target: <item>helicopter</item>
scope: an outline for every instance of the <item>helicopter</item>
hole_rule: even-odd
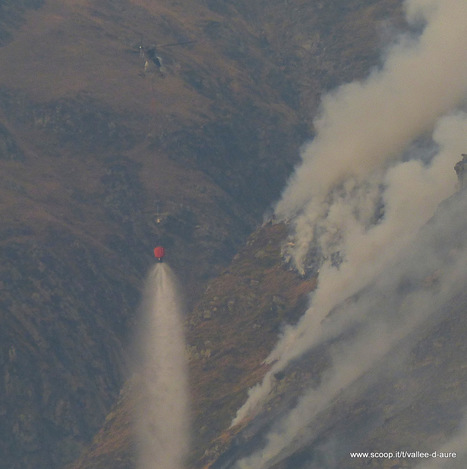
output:
[[[158,53],[158,49],[168,47],[179,46],[198,42],[195,40],[190,40],[164,44],[158,45],[144,46],[142,37],[138,46],[139,55],[143,59],[144,63],[144,68],[142,74],[140,75],[144,77],[146,73],[156,70],[162,77],[165,76],[165,70],[163,64],[162,57]]]

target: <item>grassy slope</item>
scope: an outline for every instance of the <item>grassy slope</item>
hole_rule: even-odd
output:
[[[193,449],[190,467],[202,467],[218,456],[224,438],[230,439],[229,435],[220,436],[220,442],[216,440],[228,426],[237,409],[244,399],[246,390],[261,378],[268,368],[261,364],[273,345],[283,324],[296,321],[306,305],[306,296],[315,286],[315,279],[303,279],[284,265],[281,258],[281,246],[287,234],[285,224],[273,225],[267,224],[254,234],[226,271],[209,283],[203,296],[195,306],[186,324],[193,407]],[[72,468],[103,468],[109,465],[122,469],[133,467],[134,463],[129,424],[131,420],[132,391],[137,392],[137,381],[130,381],[124,395],[108,418],[102,430],[96,437],[90,449]]]
[[[190,467],[204,467],[214,461],[230,441],[233,434],[224,432],[238,407],[244,399],[248,388],[260,379],[267,369],[260,364],[274,343],[282,321],[295,321],[304,306],[304,294],[315,286],[313,281],[304,281],[285,269],[280,262],[279,247],[285,236],[284,227],[278,226],[259,230],[244,251],[237,256],[228,270],[210,283],[205,293],[194,307],[188,326],[188,335],[192,376],[195,439]],[[318,54],[308,53],[296,45],[302,40],[301,35],[311,35],[306,21],[311,15],[311,11],[288,24],[284,23],[279,6],[269,4],[266,15],[262,18],[263,6],[258,3],[256,14],[252,5],[246,6],[243,11],[237,3],[217,13],[224,14],[240,11],[242,19],[261,41],[265,33],[268,44],[267,52],[279,67],[283,75],[271,72],[267,76],[286,103],[295,106],[304,117],[315,104],[321,87],[328,87],[339,78],[344,81],[364,72],[366,64],[374,59],[374,49],[368,47],[369,35],[376,41],[378,34],[371,28],[372,22],[386,20],[388,12],[396,10],[401,2],[384,2],[350,13],[351,22],[347,15],[333,23],[330,18],[326,28],[320,24],[318,15],[312,24],[321,30],[323,51]],[[110,415],[104,427],[96,437],[90,450],[72,467],[81,469],[106,467],[109,463],[121,469],[132,467],[133,457],[128,422],[129,414],[129,402],[124,396]],[[331,42],[334,58],[345,55],[345,62],[333,61],[325,55],[325,44],[329,37],[338,37],[339,43]],[[302,64],[284,62],[287,53],[292,57],[303,56]],[[357,73],[352,66],[352,57],[363,54],[357,62]],[[297,79],[288,86],[291,94],[284,88],[287,77]],[[337,13],[330,8],[326,13],[331,18]],[[239,83],[234,79],[230,86],[235,90]],[[288,36],[284,33],[292,27],[294,32]],[[346,32],[344,36],[339,35],[344,24]],[[348,47],[342,49],[344,37]],[[311,71],[307,76],[303,70]]]
[[[315,5],[296,1],[289,22],[284,22],[283,2],[269,2],[266,16],[262,2],[253,5],[236,2],[225,11],[194,2],[49,0],[41,9],[26,11],[0,54],[0,132],[2,136],[0,201],[1,231],[2,342],[0,363],[9,380],[2,393],[3,432],[10,436],[2,442],[5,468],[58,467],[78,453],[97,429],[122,385],[124,345],[137,308],[141,280],[150,262],[149,252],[156,241],[168,245],[172,264],[184,280],[192,305],[208,281],[230,260],[273,198],[277,197],[298,155],[298,147],[309,132],[317,95],[334,82],[361,75],[375,47],[363,50],[375,37],[374,21],[381,20],[381,10],[361,4],[361,17],[352,12],[354,30],[346,13],[332,22],[338,4],[323,8],[329,20],[323,24],[317,51],[307,46],[320,22],[306,23],[316,12]],[[231,356],[218,356],[210,345],[213,367],[206,366],[206,342],[212,342],[222,317],[196,323],[197,312],[193,314],[192,342],[205,356],[192,362],[198,378],[194,385],[199,426],[211,427],[202,422],[204,410],[211,405],[223,406],[218,426],[200,432],[199,452],[225,425],[250,384],[264,371],[258,365],[275,339],[278,324],[287,314],[275,318],[261,348],[251,353],[258,343],[250,337],[238,356],[232,339]],[[194,44],[162,51],[167,71],[164,80],[156,75],[140,76],[142,65],[134,49],[142,38],[145,44],[197,39]],[[272,268],[248,287],[261,289],[257,296],[238,289],[248,302],[244,313],[253,310],[267,316],[272,293],[255,282],[287,282],[280,267]],[[241,368],[244,378],[236,385],[234,399],[230,401],[228,382],[216,392],[213,388],[219,369],[244,356],[250,357]],[[129,440],[126,411],[109,416],[124,423],[117,433],[104,432],[97,441],[114,452]],[[235,278],[223,275],[222,282],[240,283],[251,274],[244,271]],[[233,334],[241,324],[223,319],[222,327]],[[156,200],[161,202],[162,224],[154,224]],[[302,291],[293,288],[287,300],[292,306]],[[335,44],[344,23],[347,27],[342,44]],[[391,7],[399,2],[385,0],[377,3]],[[356,30],[363,39],[360,43],[351,40]],[[335,43],[333,59],[325,51]]]

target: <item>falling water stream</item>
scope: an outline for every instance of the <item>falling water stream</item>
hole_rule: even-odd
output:
[[[167,264],[158,263],[151,270],[146,281],[143,304],[143,316],[142,327],[138,338],[142,364],[140,385],[138,391],[140,395],[136,421],[136,431],[139,455],[139,469],[183,469],[189,445],[189,416],[187,368],[183,327],[182,308],[175,275]]]

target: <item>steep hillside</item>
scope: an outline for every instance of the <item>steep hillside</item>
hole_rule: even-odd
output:
[[[375,467],[413,467],[420,462],[399,458],[380,460],[374,458],[350,459],[350,451],[374,451],[380,448],[408,451],[414,448],[442,451],[451,438],[455,439],[464,419],[465,395],[465,349],[463,337],[467,300],[464,292],[465,269],[439,301],[433,299],[439,292],[439,281],[447,272],[423,264],[428,239],[440,257],[440,265],[465,249],[465,211],[467,200],[465,190],[442,204],[435,216],[403,254],[405,260],[396,267],[397,288],[402,300],[396,294],[389,306],[395,321],[405,322],[398,308],[411,301],[411,295],[421,296],[428,293],[434,311],[415,327],[407,327],[390,349],[365,372],[358,374],[335,393],[331,392],[323,411],[310,420],[269,467],[284,469],[307,467]],[[280,418],[296,407],[303,395],[319,388],[332,367],[333,354],[356,334],[357,328],[321,344],[274,376],[273,386],[266,402],[249,418],[230,428],[230,423],[236,411],[244,403],[247,389],[260,382],[269,367],[262,362],[273,347],[283,324],[295,324],[308,304],[308,295],[316,286],[316,277],[301,277],[284,263],[282,249],[287,239],[287,225],[267,223],[253,234],[226,270],[210,282],[187,320],[188,355],[191,373],[193,409],[193,447],[188,467],[217,469],[235,467],[236,462],[261,447],[269,430],[276,424],[280,431]],[[70,469],[102,469],[110,465],[118,469],[135,468],[135,455],[131,433],[133,399],[138,393],[138,375],[125,385],[117,403],[88,451]],[[332,321],[347,312],[345,307],[334,311],[327,320]],[[364,292],[345,302],[347,308],[362,296]],[[413,279],[413,265],[421,265]]]
[[[432,220],[422,230],[416,241],[404,254],[408,262],[403,261],[396,267],[399,291],[390,298],[392,319],[404,324],[403,330],[388,351],[363,373],[354,373],[358,366],[348,368],[354,378],[334,391],[329,387],[325,396],[322,390],[336,357],[334,350],[345,347],[346,340],[357,334],[358,328],[311,350],[276,378],[274,387],[262,409],[252,418],[242,422],[213,443],[207,452],[207,467],[214,469],[236,467],[235,462],[264,447],[271,428],[275,428],[277,440],[287,437],[287,424],[282,417],[294,409],[301,409],[305,416],[301,429],[266,467],[277,469],[313,468],[347,468],[463,467],[465,463],[465,415],[467,378],[465,365],[466,349],[464,340],[467,303],[465,291],[466,272],[463,265],[445,292],[441,284],[448,271],[444,267],[434,270],[432,265],[423,263],[423,257],[427,255],[427,241],[439,254],[439,266],[451,265],[454,251],[458,257],[465,255],[465,211],[467,207],[467,194],[464,190],[442,204]],[[431,304],[425,309],[433,311],[413,328],[399,312],[416,297],[418,301],[426,295]],[[438,453],[426,467],[422,456],[396,456],[396,451]],[[392,457],[350,457],[351,452],[379,452],[392,453]],[[326,319],[332,321],[341,314],[348,314],[348,307],[359,298],[346,300],[346,306]],[[385,308],[384,301],[378,301],[372,320]],[[440,455],[455,452],[458,459],[448,461]],[[417,280],[408,281],[415,269],[417,273]],[[355,351],[353,361],[363,361]],[[380,342],[384,343],[384,331],[380,331]],[[294,413],[294,421],[302,418],[299,413]],[[371,344],[371,336],[366,336],[365,341]]]
[[[197,429],[193,436],[193,450],[190,458],[193,467],[201,467],[217,453],[215,449],[206,450],[208,443],[216,439],[228,426],[233,414],[244,398],[245,391],[263,375],[266,367],[260,363],[267,355],[283,325],[297,320],[305,308],[307,295],[315,286],[315,279],[302,279],[282,262],[281,247],[288,233],[284,224],[274,225],[268,223],[252,235],[243,249],[236,256],[229,268],[208,284],[204,293],[187,320],[187,336],[193,406],[193,428]],[[138,389],[138,376],[128,383],[115,408],[109,415],[103,428],[96,437],[91,448],[79,462],[70,467],[83,468],[105,468],[110,464],[117,468],[135,467],[131,433],[131,425],[133,401]]]
[[[375,51],[391,16],[397,26],[401,1],[389,0],[352,2],[353,9],[342,8],[342,2],[239,2],[113,0],[0,1],[0,178],[1,322],[0,368],[3,378],[0,395],[2,468],[59,468],[74,460],[97,432],[124,383],[128,343],[140,299],[142,281],[150,264],[152,247],[159,242],[167,248],[169,260],[184,284],[190,313],[193,369],[206,378],[193,381],[199,419],[207,406],[226,402],[218,426],[200,433],[199,452],[222,427],[250,383],[247,372],[256,366],[248,361],[241,365],[245,378],[232,401],[225,388],[212,389],[222,360],[214,361],[209,375],[205,349],[212,349],[202,328],[221,326],[198,310],[208,298],[202,294],[207,283],[222,271],[258,224],[269,205],[277,198],[298,156],[299,146],[313,133],[310,123],[319,93],[335,84],[361,75],[376,62]],[[164,65],[144,71],[144,62],[139,56],[139,46],[149,49],[155,43]],[[280,297],[272,307],[271,291],[264,291],[268,301],[251,298],[247,306],[263,312],[285,308]],[[254,353],[265,355],[283,318],[276,316],[263,346]],[[248,356],[257,344],[249,339],[242,356]],[[108,419],[125,421],[125,414],[113,414]],[[295,305],[301,289],[286,300]],[[251,289],[263,281],[252,278]],[[205,402],[206,389],[215,394]],[[224,274],[219,282],[234,281]]]

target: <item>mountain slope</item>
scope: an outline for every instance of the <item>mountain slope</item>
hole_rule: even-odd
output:
[[[376,302],[376,309],[368,322],[375,321],[386,307],[391,313],[389,320],[402,326],[390,348],[370,367],[359,373],[359,362],[363,361],[356,350],[349,356],[356,364],[348,369],[353,378],[336,390],[329,388],[323,396],[324,385],[337,361],[336,349],[345,349],[347,341],[364,329],[360,323],[351,331],[312,349],[278,378],[275,387],[263,409],[249,422],[242,422],[232,437],[224,441],[220,455],[209,467],[214,469],[233,467],[235,462],[265,446],[265,437],[272,428],[276,428],[278,437],[287,437],[286,423],[281,417],[296,408],[309,416],[284,449],[266,466],[277,469],[302,468],[423,467],[424,458],[396,455],[395,451],[439,453],[427,467],[462,467],[465,463],[465,407],[466,403],[465,348],[464,340],[467,299],[465,292],[465,268],[461,260],[456,268],[452,256],[465,259],[465,213],[467,198],[464,190],[441,204],[432,220],[423,228],[415,241],[404,253],[393,274],[397,279],[397,291],[386,291],[382,301]],[[332,321],[339,315],[348,313],[349,304],[366,294],[360,291],[356,298],[347,300],[343,308],[330,314],[327,320]],[[350,457],[350,452],[391,452],[393,457]],[[424,311],[418,312],[416,322],[409,320],[410,303],[426,305]],[[435,271],[432,264],[423,262],[434,248],[440,261]],[[368,333],[364,338],[366,353],[378,353]],[[379,329],[372,331],[381,338],[376,343],[383,347],[386,332],[380,323]],[[457,460],[445,461],[440,453],[456,452]],[[451,267],[455,272],[454,278],[449,277]],[[309,413],[315,406],[319,411]],[[340,372],[345,376],[346,372],[344,367]]]
[[[263,213],[278,196],[298,156],[299,147],[312,133],[310,123],[319,93],[333,84],[360,76],[374,62],[379,32],[388,11],[398,18],[400,1],[359,2],[351,12],[338,3],[280,2],[187,2],[50,0],[46,1],[0,2],[0,160],[1,266],[0,271],[2,336],[0,362],[4,378],[0,401],[2,432],[0,468],[61,467],[76,458],[100,427],[124,383],[127,349],[140,299],[141,282],[151,262],[151,247],[162,242],[167,248],[170,262],[182,279],[190,307],[200,303],[205,284],[226,266],[250,233],[262,220]],[[143,74],[144,65],[138,54],[138,46],[156,43],[165,68]],[[223,426],[234,408],[232,403],[224,411]],[[202,436],[206,443],[220,427]],[[170,48],[162,44],[187,42]]]
[[[187,336],[193,406],[193,428],[198,429],[193,435],[192,463],[196,468],[213,457],[212,450],[205,452],[206,444],[217,437],[229,424],[232,414],[242,401],[245,389],[252,385],[267,369],[261,363],[274,343],[281,326],[286,322],[293,322],[301,315],[306,304],[306,296],[315,286],[315,279],[303,279],[284,265],[281,258],[281,245],[287,233],[285,225],[267,224],[253,235],[228,268],[209,283],[204,294],[194,307],[187,324]],[[127,384],[117,405],[107,418],[104,426],[95,439],[89,451],[72,468],[101,468],[110,465],[123,468],[134,466],[134,456],[131,434],[131,424],[133,401],[138,393],[138,375]]]

